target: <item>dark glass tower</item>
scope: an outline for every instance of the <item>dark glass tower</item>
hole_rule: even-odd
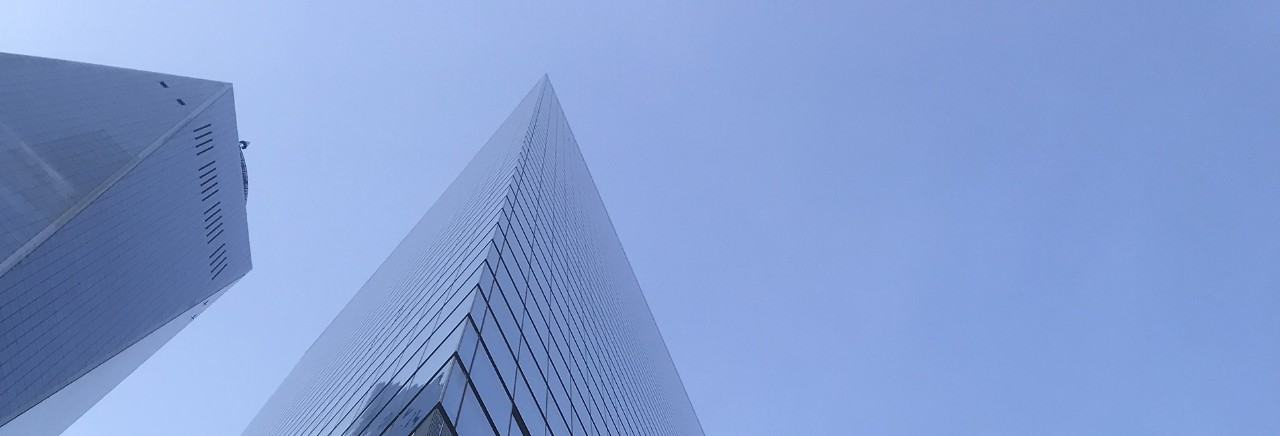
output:
[[[550,84],[545,78],[525,98],[461,174],[318,339],[250,425],[246,435],[696,435],[703,433]]]
[[[236,127],[231,84],[147,72],[0,53],[0,435],[59,434],[251,268],[245,209],[246,181]]]

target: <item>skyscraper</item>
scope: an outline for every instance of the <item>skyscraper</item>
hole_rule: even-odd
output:
[[[549,82],[544,78],[526,97],[459,176],[318,339],[249,426],[247,435],[702,435],[702,430]]]
[[[231,84],[162,74],[10,54],[0,54],[0,435],[59,434],[251,268],[245,208],[247,180],[238,139]]]

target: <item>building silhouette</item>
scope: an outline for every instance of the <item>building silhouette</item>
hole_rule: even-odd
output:
[[[0,54],[0,435],[59,434],[251,268],[245,206],[247,176],[239,146],[231,84],[163,74],[9,54]]]
[[[702,430],[549,82],[543,77],[441,197],[311,347],[246,430],[246,435],[701,435]]]

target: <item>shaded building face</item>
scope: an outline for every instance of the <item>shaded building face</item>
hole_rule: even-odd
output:
[[[251,268],[245,208],[245,183],[230,84],[155,73],[0,53],[0,435],[58,434]]]
[[[701,429],[550,84],[545,79],[536,86],[304,356],[247,429],[248,435],[701,435]]]

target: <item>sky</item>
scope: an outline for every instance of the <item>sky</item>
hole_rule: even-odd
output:
[[[249,220],[255,269],[73,426],[66,435],[238,435],[307,348],[539,78],[549,74],[704,428],[710,435],[1280,435],[1280,95],[1280,3],[1272,1],[1094,1],[586,2],[284,1],[82,2],[7,0],[0,4],[0,50],[232,82],[250,174]]]

